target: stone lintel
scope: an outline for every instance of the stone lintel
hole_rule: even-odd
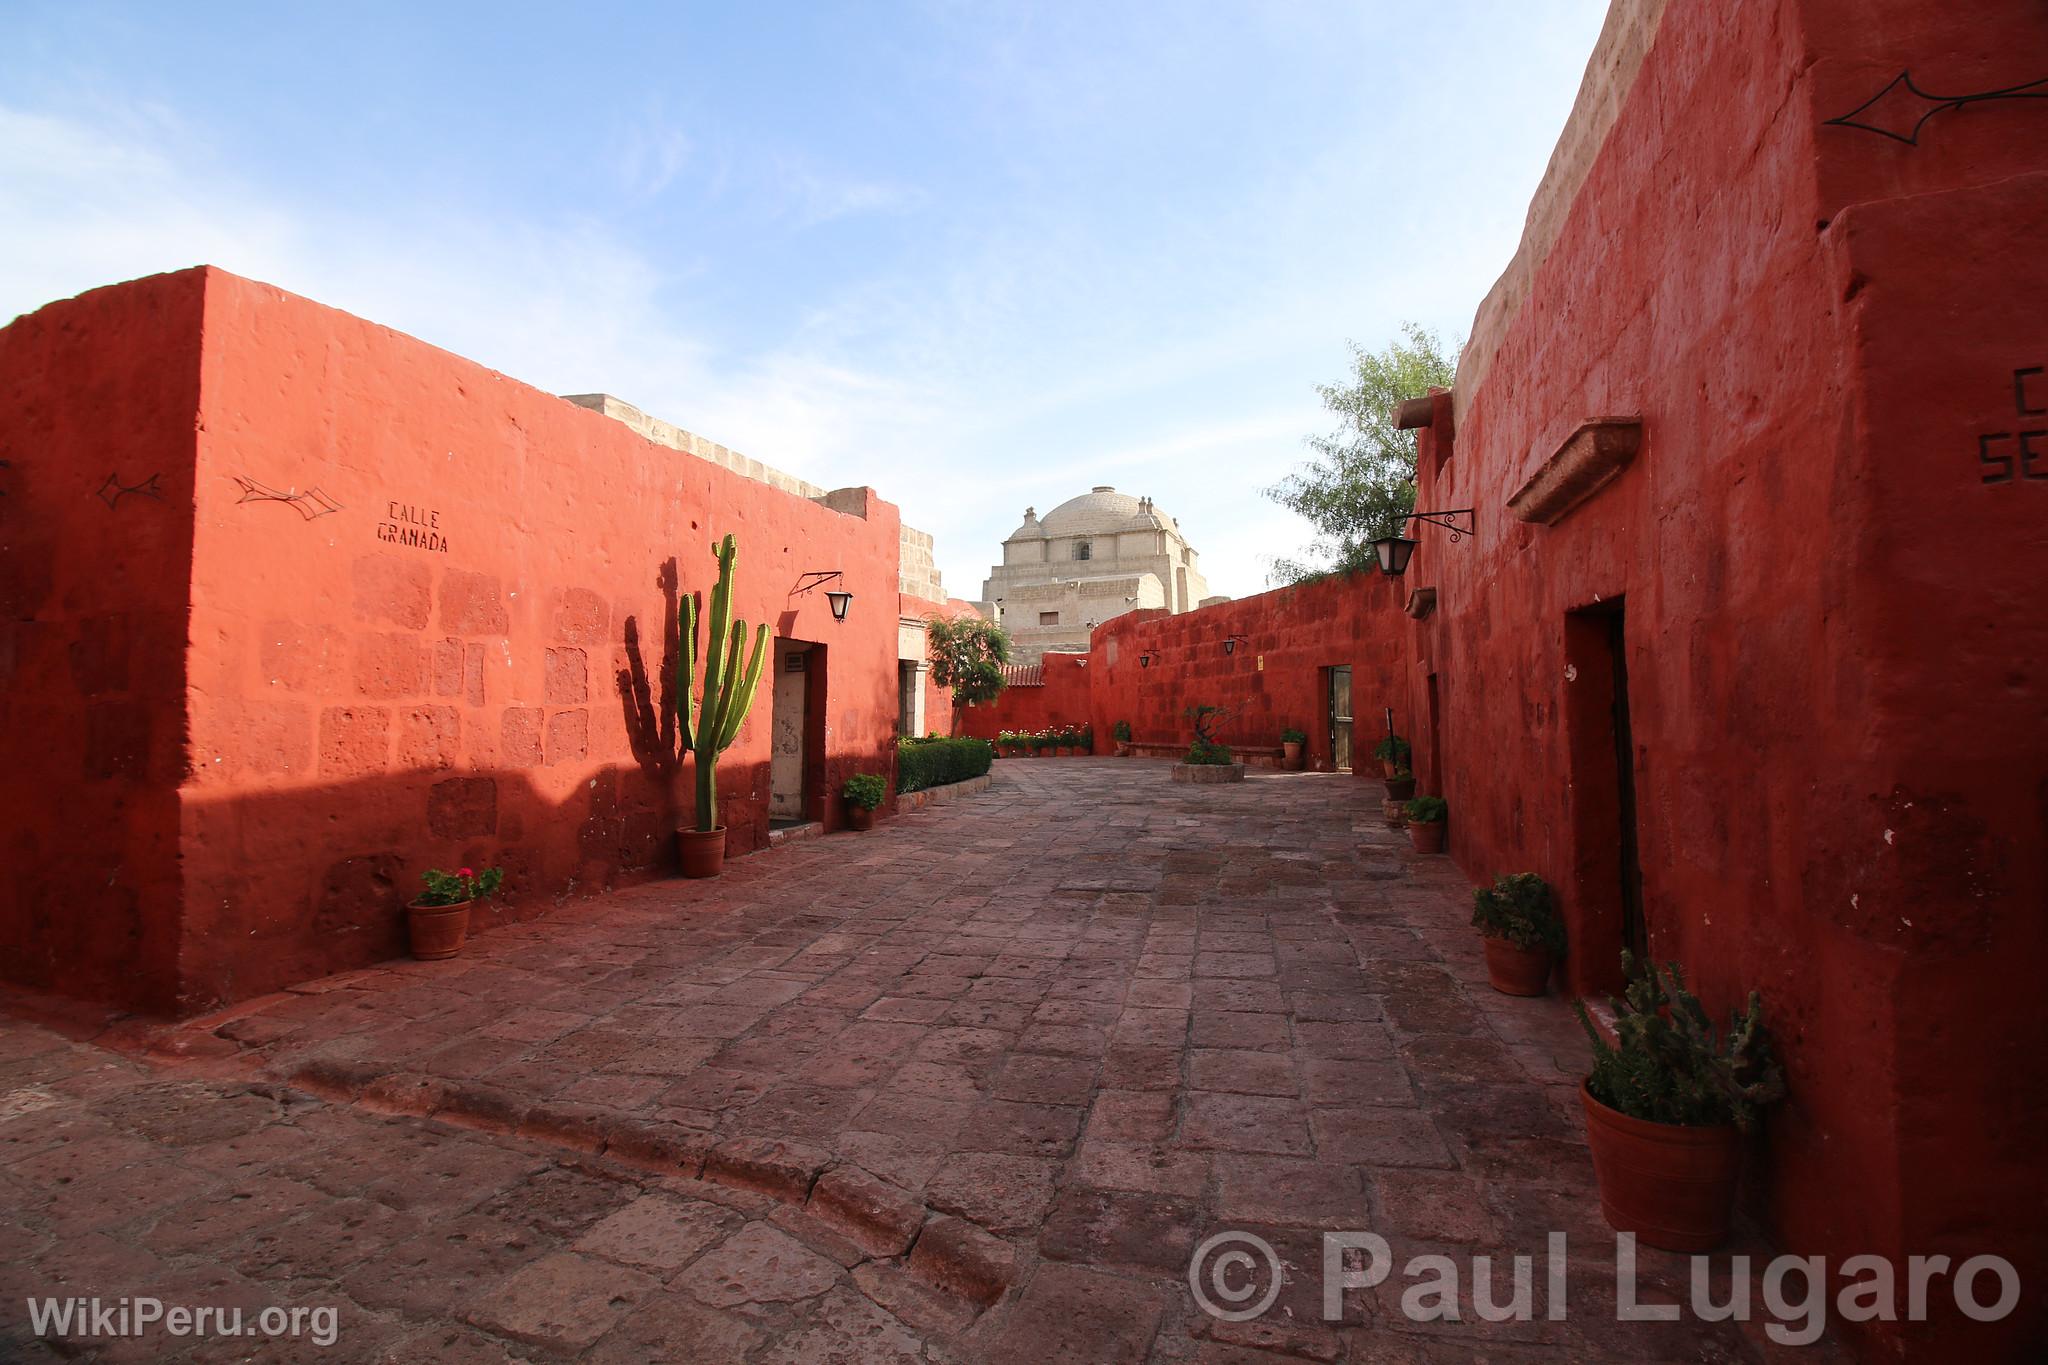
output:
[[[1582,423],[1509,500],[1508,510],[1519,519],[1552,526],[1610,482],[1632,461],[1640,445],[1642,424],[1639,416],[1594,417]]]

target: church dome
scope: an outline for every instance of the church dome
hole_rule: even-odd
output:
[[[1118,492],[1112,486],[1097,486],[1088,493],[1068,500],[1046,514],[1039,525],[1042,529],[1037,533],[1049,536],[1112,534],[1124,528],[1150,507],[1139,498]]]

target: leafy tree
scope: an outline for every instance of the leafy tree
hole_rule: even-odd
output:
[[[1341,419],[1336,432],[1306,440],[1317,457],[1265,492],[1270,498],[1307,519],[1319,532],[1305,559],[1277,559],[1271,577],[1289,584],[1330,574],[1376,567],[1371,541],[1399,532],[1415,501],[1415,446],[1412,434],[1394,429],[1391,412],[1399,402],[1427,394],[1432,387],[1449,388],[1456,374],[1456,348],[1447,355],[1435,331],[1404,322],[1403,337],[1376,353],[1351,344],[1353,372],[1348,383],[1317,386],[1324,405]]]
[[[955,704],[987,702],[999,695],[1005,686],[1002,665],[1009,659],[1010,639],[999,625],[976,616],[950,618],[935,614],[926,619],[927,643],[935,683],[951,690]]]

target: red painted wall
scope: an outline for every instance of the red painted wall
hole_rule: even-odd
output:
[[[1475,878],[1533,868],[1563,888],[1574,934],[1570,979],[1583,989],[1610,985],[1620,940],[1612,828],[1614,763],[1596,618],[1572,613],[1624,602],[1642,876],[1652,952],[1684,962],[1716,1013],[1760,988],[1791,1079],[1751,1191],[1786,1248],[1829,1256],[2002,1253],[2019,1267],[2030,1296],[2003,1326],[1963,1324],[1938,1294],[1936,1322],[1870,1329],[1874,1353],[2000,1360],[2044,1332],[2039,1286],[2048,1275],[2037,1135],[2048,1114],[2048,1016],[2030,1006],[2048,899],[2048,618],[2038,588],[2048,570],[2048,477],[1987,483],[1979,436],[2048,425],[2015,395],[2014,370],[2048,365],[2041,319],[2048,300],[2048,141],[2039,107],[2016,103],[1936,116],[1915,147],[1821,122],[1853,109],[1909,64],[1928,89],[1978,91],[2039,76],[2020,54],[2048,51],[2048,13],[2035,4],[1789,3],[1737,6],[1672,0],[1636,83],[1483,378],[1459,389],[1456,440],[1447,462],[1425,436],[1421,505],[1477,507],[1478,536],[1454,546],[1426,529],[1408,580],[1438,587],[1443,608],[1415,630],[1414,710],[1436,674],[1445,772],[1456,856]],[[1642,414],[1644,447],[1623,476],[1553,528],[1514,521],[1505,502],[1579,421],[1609,413]]]
[[[174,719],[147,730],[172,755],[151,762],[135,794],[175,823],[179,863],[134,864],[107,848],[43,855],[10,933],[60,913],[73,885],[115,875],[147,924],[169,926],[170,951],[149,955],[133,986],[65,968],[20,974],[80,993],[189,1012],[402,951],[400,909],[426,866],[505,864],[510,886],[485,918],[517,917],[670,865],[668,831],[691,816],[691,762],[664,762],[632,696],[636,665],[660,694],[666,562],[674,558],[681,590],[708,592],[716,577],[710,542],[731,531],[739,544],[735,613],[784,637],[817,642],[810,675],[821,753],[805,782],[809,813],[839,824],[838,785],[855,770],[893,772],[896,711],[896,509],[869,494],[849,516],[640,439],[623,426],[395,332],[219,271],[201,270],[106,290],[46,310],[0,333],[10,351],[41,357],[11,409],[50,412],[71,435],[22,460],[23,482],[44,486],[57,554],[37,623],[85,637],[72,620],[162,599],[175,620],[186,592],[176,543],[190,541],[190,650],[160,671],[130,667],[130,685],[162,688],[168,718],[185,696],[189,770],[180,786]],[[134,554],[138,581],[105,578],[107,509],[89,496],[115,441],[145,446],[115,465],[162,464],[167,501],[115,508],[122,526],[163,519],[164,553]],[[771,685],[765,676],[753,712],[720,766],[723,812],[735,854],[765,843]],[[34,686],[75,732],[79,666],[37,661]],[[801,574],[838,567],[857,596],[847,622],[833,622],[822,593],[793,594]],[[159,401],[98,402],[138,371],[165,392]],[[340,510],[248,496],[243,482],[321,495]],[[56,796],[100,812],[119,790],[76,792],[75,757]],[[42,960],[62,964],[75,954],[60,942]],[[392,539],[424,528],[429,548]]]
[[[0,852],[0,968],[24,984],[167,1007],[177,958],[179,785],[184,768],[186,590],[191,559],[192,441],[199,400],[202,281],[188,274],[152,279],[52,306],[0,330],[0,567]]]
[[[962,708],[962,733],[991,740],[1004,730],[1038,730],[1056,726],[1090,724],[1092,715],[1088,654],[1048,654],[1043,657],[1041,671],[1044,682],[1042,686],[1018,686],[1006,688],[993,702]],[[1102,750],[1108,752],[1108,730],[1101,732]]]
[[[994,704],[971,712],[971,733],[991,738],[1001,729],[1037,729],[1051,724],[1092,723],[1100,750],[1107,753],[1116,721],[1129,721],[1135,744],[1183,751],[1193,738],[1187,708],[1204,704],[1230,708],[1217,737],[1251,753],[1277,753],[1283,728],[1307,732],[1306,765],[1327,771],[1332,766],[1327,697],[1329,667],[1343,665],[1352,668],[1354,729],[1353,772],[1379,774],[1369,754],[1384,730],[1384,709],[1393,706],[1399,731],[1410,736],[1420,718],[1408,712],[1406,588],[1397,581],[1370,574],[1322,580],[1175,615],[1154,609],[1124,614],[1096,628],[1088,655],[1047,655],[1043,688],[1008,688]],[[1241,636],[1227,655],[1222,641]],[[1149,651],[1155,657],[1148,668],[1139,661]]]

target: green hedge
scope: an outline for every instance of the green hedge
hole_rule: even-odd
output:
[[[986,740],[970,738],[947,738],[925,737],[899,741],[897,791],[906,793],[962,781],[987,774],[991,769],[995,747]]]

